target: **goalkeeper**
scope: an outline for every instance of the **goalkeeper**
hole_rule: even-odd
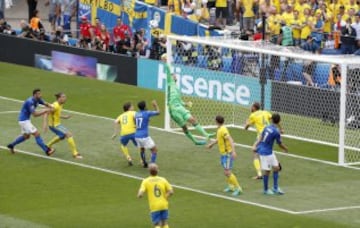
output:
[[[167,104],[169,109],[169,113],[172,120],[176,122],[183,130],[186,136],[196,145],[205,145],[207,141],[203,140],[199,140],[195,139],[191,132],[187,129],[187,122],[191,123],[197,131],[199,131],[207,140],[215,134],[208,134],[200,124],[196,122],[196,119],[192,116],[190,112],[186,107],[191,108],[192,106],[192,102],[186,102],[182,101],[180,91],[176,84],[176,76],[171,74],[169,65],[168,64],[164,67],[167,75],[167,91],[168,89],[167,98]],[[166,62],[166,53],[161,56],[162,61]]]

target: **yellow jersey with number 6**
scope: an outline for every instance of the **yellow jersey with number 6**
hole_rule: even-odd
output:
[[[136,112],[134,111],[129,111],[122,113],[116,120],[116,122],[120,124],[121,127],[120,132],[120,136],[129,135],[129,134],[133,134],[136,132],[135,115]]]
[[[256,129],[258,136],[260,136],[263,130],[266,126],[270,124],[270,121],[272,116],[270,112],[261,110],[259,110],[250,114],[249,119],[249,124],[253,125]]]
[[[152,212],[164,210],[168,210],[168,201],[166,197],[167,192],[172,190],[172,186],[169,183],[165,178],[157,176],[150,176],[143,180],[140,187],[140,191],[145,192],[147,193],[150,210]]]

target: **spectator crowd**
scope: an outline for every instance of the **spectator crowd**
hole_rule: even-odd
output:
[[[241,38],[251,40],[265,39],[275,44],[286,46],[298,46],[305,50],[317,53],[325,48],[336,49],[343,54],[352,54],[360,48],[360,0],[169,0],[162,2],[155,0],[144,0],[145,3],[158,7],[165,4],[167,12],[220,29],[238,27],[237,31],[241,33]],[[159,58],[165,51],[164,35],[160,35],[151,41],[147,40],[145,34],[147,28],[134,31],[118,17],[115,28],[107,28],[101,21],[98,17],[92,25],[86,17],[81,17],[77,47],[120,53],[136,57],[153,58]],[[77,16],[77,0],[50,0],[44,1],[49,10],[47,17],[52,31],[46,32],[45,27],[40,18],[43,13],[37,10],[37,5],[41,1],[33,0],[27,0],[29,12],[28,21],[24,20],[20,22],[21,31],[17,36],[54,42],[62,44],[69,44],[70,37],[74,37],[76,30],[71,28],[71,20]],[[0,0],[0,32],[14,35],[14,30],[4,19],[5,8],[9,7],[9,0]],[[262,16],[266,18],[264,26],[262,22]]]

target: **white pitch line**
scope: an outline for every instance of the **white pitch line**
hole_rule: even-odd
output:
[[[19,111],[2,111],[1,110],[0,115],[3,114],[10,114],[19,113]]]
[[[245,204],[259,207],[272,210],[286,213],[291,214],[297,214],[298,212],[293,211],[268,205],[257,203],[237,198],[204,191],[188,187],[177,185],[173,185],[173,187],[184,190],[204,195],[218,198],[241,203]],[[16,153],[21,153],[27,155],[41,158],[56,161],[62,163],[68,164],[84,168],[86,168],[103,172],[116,175],[134,179],[138,180],[142,180],[144,178],[137,176],[128,174],[121,172],[111,170],[90,165],[81,163],[74,162],[58,158],[46,156],[45,155],[37,154],[30,152],[22,150],[16,150]],[[0,146],[1,149],[6,149],[7,151],[7,147],[3,146]]]
[[[278,151],[273,151],[284,156],[286,156],[304,160],[316,162],[320,163],[334,166],[347,168],[349,169],[360,170],[360,167],[348,166],[344,165],[344,166],[337,164],[339,163],[312,158],[307,157],[293,154],[286,153]],[[68,110],[64,110],[64,111],[75,114],[83,116],[101,119],[114,121],[114,119],[112,118],[97,115],[80,112]],[[160,131],[165,132],[181,135],[184,133],[180,132],[169,131],[161,128],[150,126],[150,128]],[[17,99],[6,97],[0,96],[0,99],[2,99],[19,103],[24,102],[22,101]],[[235,143],[235,145],[240,147],[247,148],[251,149],[253,147],[248,145],[243,144]],[[196,136],[199,138],[203,138],[204,137]]]
[[[176,188],[196,193],[217,198],[223,199],[236,202],[259,207],[272,210],[286,213],[295,215],[317,213],[333,211],[349,210],[356,209],[360,209],[360,206],[353,206],[330,208],[319,209],[300,211],[294,211],[282,208],[272,206],[253,202],[223,195],[208,192],[184,186],[176,185],[172,185]],[[74,162],[54,157],[51,157],[22,150],[16,150],[16,153],[21,153],[30,156],[56,161],[62,163],[76,166],[80,167],[99,171],[120,176],[138,180],[142,180],[144,178],[137,176],[128,174],[121,172],[111,170],[90,165],[81,163]],[[7,147],[0,145],[0,148],[7,150]]]
[[[280,211],[291,214],[305,214],[339,210],[354,209],[351,207],[344,207],[324,209],[320,209],[304,211],[293,211],[289,210],[256,203],[226,196],[207,192],[182,186],[173,185],[177,188],[194,192],[210,196],[212,196],[246,204],[265,208],[273,210]],[[22,153],[38,157],[54,160],[65,163],[76,165],[81,167],[88,168],[118,175],[135,179],[141,180],[143,178],[123,173],[114,171],[97,167],[79,163],[69,161],[51,157],[35,154],[29,152],[21,151]],[[341,166],[334,162],[326,161],[318,159],[311,158],[298,155],[275,151],[277,153],[282,155],[304,160],[306,160],[320,163],[334,166],[360,170],[360,167],[345,166]],[[63,110],[65,111],[82,116],[90,117],[95,118],[113,121],[114,119],[107,117],[91,114],[74,111],[68,110]],[[168,131],[164,129],[156,127],[152,127],[150,128],[160,131],[181,135],[184,133],[180,132]],[[23,102],[16,99],[4,97],[0,96],[0,99],[3,99],[16,102]],[[243,144],[235,143],[235,145],[241,147],[250,149],[253,147],[248,145]],[[0,146],[0,148],[8,149],[6,147]]]
[[[295,213],[297,214],[303,214],[318,213],[325,212],[336,211],[349,210],[360,209],[360,205],[356,206],[348,206],[342,207],[330,208],[318,209],[303,211],[299,211]]]

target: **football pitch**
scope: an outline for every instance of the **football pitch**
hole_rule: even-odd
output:
[[[118,140],[111,140],[113,129],[113,120],[121,111],[122,104],[126,101],[136,102],[144,99],[148,101],[156,98],[161,105],[165,99],[162,93],[119,84],[103,82],[51,73],[25,67],[0,63],[0,164],[0,227],[151,227],[146,199],[138,200],[136,194],[142,178],[148,175],[147,170],[140,166],[140,160],[136,148],[129,146],[130,152],[135,159],[135,166],[129,167],[120,152]],[[280,186],[287,193],[283,196],[274,196],[270,197],[262,195],[262,182],[250,179],[254,174],[252,163],[252,155],[249,148],[255,137],[254,133],[235,129],[231,131],[237,143],[238,156],[234,165],[234,171],[244,189],[244,194],[238,197],[233,197],[222,192],[225,182],[219,162],[219,155],[216,147],[211,150],[195,146],[180,133],[162,131],[163,115],[153,118],[151,134],[159,149],[158,160],[161,175],[166,177],[175,187],[175,195],[170,200],[170,218],[169,223],[171,227],[332,227],[360,227],[359,169],[335,166],[336,150],[327,146],[284,139],[284,143],[289,146],[290,156],[278,152],[278,157],[284,168],[280,175]],[[73,160],[66,141],[55,144],[56,152],[52,157],[45,157],[33,139],[18,146],[19,153],[12,155],[3,147],[20,133],[16,119],[21,106],[20,100],[27,99],[35,87],[41,87],[45,100],[53,102],[53,94],[63,90],[68,96],[68,102],[65,106],[72,118],[62,123],[73,132],[80,153],[84,156],[84,160]],[[47,141],[54,137],[50,131],[41,135]],[[40,130],[42,118],[34,118],[33,122]]]

